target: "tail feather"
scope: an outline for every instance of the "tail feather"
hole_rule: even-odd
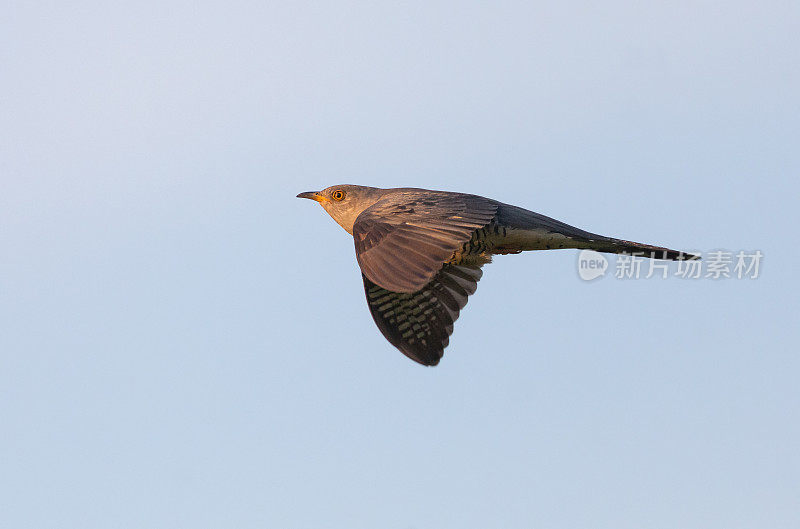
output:
[[[699,259],[700,256],[662,247],[607,237],[588,232],[541,214],[506,204],[495,202],[498,208],[496,220],[498,225],[519,231],[513,243],[506,238],[498,249],[497,253],[512,253],[517,251],[566,248],[592,249],[601,252],[621,254],[625,253],[666,260],[686,260]],[[548,234],[559,234],[567,239],[548,241]]]
[[[700,259],[699,255],[657,246],[607,237],[598,237],[593,240],[590,248],[599,252],[622,254],[628,254],[657,259],[674,260],[691,260]]]

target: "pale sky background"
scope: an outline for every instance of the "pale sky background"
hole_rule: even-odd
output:
[[[800,524],[800,377],[797,235],[800,155],[800,9],[797,2],[318,2],[14,2],[4,3],[0,35],[0,526],[11,528],[614,528],[797,528]],[[579,280],[575,251],[539,252],[496,258],[463,313],[440,367],[429,369],[413,364],[383,339],[367,311],[351,239],[315,204],[294,195],[337,183],[424,187],[476,193],[532,209],[598,233],[680,248],[761,250],[765,255],[758,280]]]

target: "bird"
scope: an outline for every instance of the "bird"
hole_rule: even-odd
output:
[[[516,254],[523,251],[561,249],[591,249],[599,252],[640,255],[644,257],[672,260],[696,259],[700,256],[666,248],[608,237],[591,233],[538,213],[473,194],[412,188],[379,188],[347,184],[331,186],[320,191],[304,192],[296,196],[317,201],[343,229],[353,236],[357,261],[360,268],[368,306],[375,323],[386,339],[410,359],[425,366],[435,366],[440,362],[460,312],[476,289],[482,274],[482,266],[490,262],[493,255]]]

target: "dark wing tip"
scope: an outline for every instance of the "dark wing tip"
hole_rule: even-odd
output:
[[[465,306],[468,296],[474,292],[481,275],[480,269],[446,264],[435,277],[419,291],[411,293],[392,292],[372,282],[366,275],[362,274],[368,306],[376,325],[387,340],[409,358],[422,365],[435,366],[439,364],[460,311]]]
[[[406,356],[418,364],[428,367],[434,367],[438,365],[443,356],[444,348],[442,347],[433,347],[425,349],[419,348],[411,348],[404,345],[406,344],[393,344]]]

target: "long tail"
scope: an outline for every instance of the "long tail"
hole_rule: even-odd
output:
[[[629,254],[656,259],[675,260],[689,260],[700,259],[699,255],[692,254],[663,247],[623,240],[600,236],[595,236],[590,239],[589,248],[600,252],[620,254]]]
[[[501,244],[509,254],[516,251],[566,248],[592,249],[601,252],[620,254],[624,253],[657,259],[676,260],[686,260],[699,259],[700,256],[663,247],[607,237],[588,232],[549,217],[521,208],[501,203],[496,203],[498,207],[497,222],[502,226],[521,230],[522,235],[512,242],[505,241]],[[564,237],[560,239],[546,240],[553,233]],[[504,253],[502,248],[498,248],[498,253]],[[530,237],[526,235],[526,230],[530,230]]]

